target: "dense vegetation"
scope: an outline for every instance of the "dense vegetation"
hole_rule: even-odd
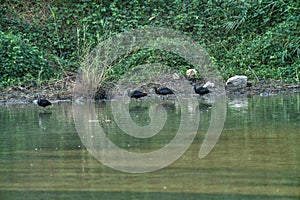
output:
[[[277,79],[292,82],[299,81],[300,71],[300,9],[298,0],[259,0],[255,1],[247,0],[190,0],[186,1],[178,0],[171,1],[157,0],[124,0],[104,1],[82,0],[67,1],[41,0],[3,0],[0,6],[0,86],[3,87],[11,85],[22,84],[37,86],[47,82],[61,79],[69,71],[77,71],[84,55],[99,42],[117,33],[139,27],[152,26],[171,28],[181,31],[203,44],[225,78],[235,74],[241,74],[248,75],[252,80]],[[148,59],[155,59],[159,57],[155,51],[143,51],[126,61],[129,66],[138,64]],[[174,58],[173,64],[186,68],[184,62]],[[113,76],[118,76],[125,69],[113,70]]]

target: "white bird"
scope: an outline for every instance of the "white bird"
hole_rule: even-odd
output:
[[[247,76],[239,75],[235,75],[237,76],[234,76],[228,79],[226,83],[226,86],[231,87],[237,87],[235,88],[239,89],[243,88],[247,86]]]

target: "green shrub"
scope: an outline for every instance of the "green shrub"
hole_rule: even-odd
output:
[[[0,65],[0,79],[1,85],[5,86],[15,84],[25,84],[31,82],[36,82],[37,80],[41,80],[48,79],[54,75],[51,69],[48,65],[46,59],[36,46],[31,46],[27,41],[20,38],[14,35],[9,33],[7,34],[1,31],[0,32],[0,58],[1,56]]]
[[[221,64],[228,67],[223,70],[227,77],[235,74],[236,73],[248,75],[253,79],[255,75],[260,79],[273,79],[289,81],[299,81],[298,74],[300,66],[296,64],[300,57],[300,40],[298,27],[300,18],[300,15],[294,15],[293,8],[288,8],[292,10],[285,10],[286,13],[290,12],[290,15],[287,15],[285,21],[276,23],[271,27],[265,27],[265,32],[259,34],[251,33],[243,36],[240,40],[236,41],[234,47],[227,51],[225,55],[225,59],[218,59]]]
[[[26,1],[14,0],[3,0],[0,6],[0,20],[1,44],[11,42],[11,46],[1,45],[1,56],[5,55],[4,59],[0,61],[4,70],[1,73],[1,81],[6,83],[2,85],[13,84],[26,81],[18,75],[27,75],[26,80],[37,82],[36,78],[47,79],[63,74],[63,71],[77,71],[85,54],[102,41],[113,35],[124,31],[146,26],[166,27],[181,31],[205,46],[210,55],[219,67],[224,79],[236,74],[245,74],[251,78],[268,79],[280,79],[288,81],[299,81],[299,43],[299,23],[300,19],[299,4],[298,0],[267,0],[263,1],[229,0],[207,1],[192,0],[188,1],[176,0],[172,1],[158,0],[140,0],[125,1],[121,0],[107,1],[82,0],[64,1],[30,0]],[[176,66],[182,74],[187,67],[187,63],[174,56],[166,56],[164,60],[159,56],[144,50],[132,55],[121,65],[114,67],[110,74],[112,79],[117,78],[132,66],[145,62],[161,62],[168,65]],[[17,66],[9,56],[14,56],[18,61]]]

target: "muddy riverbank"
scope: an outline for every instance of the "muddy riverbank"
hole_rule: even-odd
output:
[[[11,87],[3,89],[4,88],[0,89],[0,105],[23,104],[28,104],[33,102],[37,98],[37,94],[40,93],[43,97],[53,101],[66,100],[72,100],[72,86],[67,84],[62,87],[52,87],[48,86],[43,88],[29,88],[18,86]],[[300,83],[284,83],[280,81],[263,81],[256,83],[251,83],[251,86],[240,90],[237,90],[226,88],[227,95],[244,95],[250,97],[254,95],[258,95],[264,97],[272,95],[285,94],[300,93]]]

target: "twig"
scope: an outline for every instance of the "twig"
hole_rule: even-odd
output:
[[[259,80],[256,74],[252,68],[248,66],[248,69],[252,72],[255,77],[257,81],[258,84]]]

